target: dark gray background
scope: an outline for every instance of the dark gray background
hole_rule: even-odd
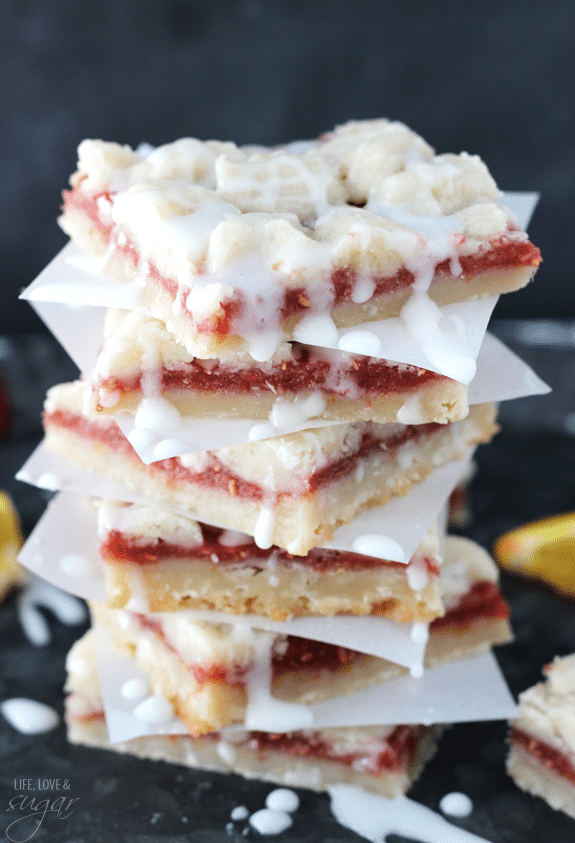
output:
[[[499,302],[495,316],[575,316],[571,261],[575,167],[574,63],[575,5],[571,0],[528,2],[377,0],[120,0],[2,0],[0,7],[0,178],[3,218],[0,223],[3,295],[0,334],[41,328],[30,307],[14,299],[67,240],[56,225],[61,192],[75,166],[77,144],[86,136],[134,144],[145,141],[156,145],[183,136],[272,144],[316,135],[348,119],[384,116],[401,120],[424,136],[440,152],[465,150],[482,156],[502,189],[541,191],[542,198],[529,231],[545,258],[534,285]]]

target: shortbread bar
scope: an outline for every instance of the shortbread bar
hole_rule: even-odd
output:
[[[178,735],[141,737],[114,744],[109,741],[95,660],[94,633],[90,629],[73,647],[67,658],[67,669],[65,718],[70,742],[221,773],[233,773],[285,785],[323,791],[333,784],[347,782],[393,799],[407,790],[420,773],[424,765],[435,753],[442,730],[441,726],[372,726],[306,730],[280,734],[257,731],[217,732],[201,736]]]
[[[165,696],[193,735],[220,729],[232,723],[242,723],[255,695],[303,706],[360,689],[402,675],[404,669],[383,659],[335,645],[253,629],[238,619],[237,623],[223,624],[197,620],[185,612],[152,615],[107,609],[95,603],[91,607],[93,616],[109,628],[114,646],[123,653],[133,656],[149,677],[155,692]],[[440,590],[449,609],[444,617],[431,624],[425,662],[430,667],[485,650],[492,644],[509,640],[508,609],[498,590],[496,567],[486,552],[468,540],[448,538],[440,577]]]
[[[185,348],[174,340],[161,322],[134,311],[110,310],[107,315],[104,342],[90,380],[89,409],[103,413],[136,412],[143,398],[162,396],[185,417],[243,418],[265,420],[280,428],[310,418],[343,421],[409,422],[414,424],[452,421],[464,417],[468,410],[466,386],[442,375],[415,366],[296,343],[283,343],[270,361],[257,363],[247,352],[238,352],[226,361],[190,357]]]
[[[78,168],[71,178],[72,189],[65,192],[61,226],[87,253],[102,256],[103,267],[119,279],[141,284],[141,302],[195,357],[214,358],[245,348],[258,360],[268,359],[283,337],[311,343],[318,332],[401,314],[412,326],[420,319],[419,301],[413,309],[402,310],[413,292],[443,304],[516,290],[528,283],[540,261],[539,253],[502,203],[499,190],[480,158],[465,153],[436,155],[426,142],[402,124],[381,119],[347,123],[316,141],[270,149],[185,138],[152,150],[89,139],[80,144]]]
[[[101,559],[104,563],[108,607],[118,609],[138,599],[150,612],[176,611],[180,609],[215,610],[237,615],[250,613],[280,620],[304,615],[373,614],[399,621],[431,621],[443,613],[437,583],[440,562],[438,534],[434,524],[407,565],[349,552],[315,548],[305,557],[294,556],[277,547],[262,551],[247,534],[201,524],[187,516],[160,507],[103,501],[98,503],[98,526]]]
[[[545,680],[522,693],[519,698],[519,718],[511,724],[510,741],[510,750],[507,762],[508,772],[520,788],[541,797],[556,810],[561,810],[575,819],[575,655],[558,658],[544,668]]]
[[[217,450],[166,459],[144,466],[112,419],[82,415],[83,382],[55,386],[48,394],[44,416],[47,447],[64,458],[123,482],[151,498],[185,511],[194,511],[202,521],[218,524],[253,535],[259,548],[276,545],[303,556],[313,547],[329,542],[337,525],[350,522],[364,508],[385,503],[393,496],[405,494],[436,467],[464,455],[469,447],[489,440],[496,430],[494,404],[474,405],[464,420],[443,425],[379,425],[369,422],[340,424]]]

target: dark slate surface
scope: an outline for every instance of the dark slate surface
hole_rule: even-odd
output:
[[[69,817],[47,816],[31,840],[53,843],[98,843],[104,839],[131,843],[221,843],[261,837],[241,821],[226,830],[232,808],[244,804],[252,811],[261,808],[272,785],[245,781],[235,776],[209,775],[157,762],[148,762],[68,745],[62,727],[42,737],[21,736],[2,720],[0,724],[0,839],[15,815],[7,810],[15,792],[15,779],[61,779],[60,791],[46,791],[51,798],[66,796],[77,800]],[[575,439],[572,433],[572,376],[575,365],[574,324],[565,322],[528,324],[509,322],[495,323],[494,330],[530,361],[556,389],[551,396],[513,402],[502,406],[503,430],[493,442],[477,451],[478,471],[472,487],[474,522],[466,533],[488,547],[501,532],[535,518],[575,509]],[[515,788],[504,772],[506,727],[504,723],[458,724],[444,736],[439,753],[409,795],[436,810],[443,794],[460,789],[473,797],[474,811],[460,825],[496,843],[571,843],[575,838],[575,822]],[[19,387],[12,438],[0,447],[0,483],[12,491],[29,529],[46,503],[41,494],[11,480],[11,474],[39,435],[38,416],[43,390],[52,383],[74,375],[74,369],[51,340],[25,337],[4,342],[0,371],[10,390],[23,382],[18,372],[25,373],[31,387],[26,394]],[[573,602],[545,588],[505,575],[502,588],[511,605],[515,642],[498,649],[498,658],[511,688],[515,694],[539,680],[541,666],[557,655],[575,651],[575,614]],[[68,629],[52,619],[53,643],[40,650],[29,644],[18,625],[13,597],[0,608],[0,699],[21,695],[41,700],[61,711],[65,653],[84,629]],[[286,843],[360,840],[334,822],[327,797],[302,790],[293,826],[278,838]],[[35,830],[29,825],[20,839]]]
[[[480,0],[429,2],[354,0],[102,0],[86,3],[75,0],[3,0],[0,4],[0,183],[2,215],[0,246],[6,301],[12,301],[66,241],[55,223],[62,192],[76,164],[76,146],[86,136],[136,145],[143,140],[155,145],[183,136],[275,144],[316,135],[345,120],[383,116],[404,121],[440,151],[479,153],[503,190],[539,190],[543,198],[529,231],[545,257],[537,284],[498,305],[500,317],[575,316],[571,252],[575,182],[575,88],[572,83],[575,6],[571,0],[556,0],[497,3]],[[0,333],[39,329],[39,321],[24,303],[16,303],[0,310]]]

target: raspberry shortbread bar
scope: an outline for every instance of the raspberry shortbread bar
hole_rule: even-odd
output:
[[[341,421],[370,420],[380,422],[408,421],[412,423],[445,422],[461,418],[467,414],[467,387],[447,377],[415,366],[296,343],[282,343],[270,361],[257,363],[247,352],[238,352],[226,360],[191,358],[185,348],[174,340],[163,323],[135,311],[108,311],[104,343],[90,379],[89,408],[102,413],[136,412],[143,398],[160,396],[168,400],[182,416],[255,419],[268,420],[280,430],[291,422],[313,418]]]
[[[336,645],[254,629],[241,622],[226,624],[198,620],[184,611],[154,615],[107,609],[98,604],[91,604],[93,616],[109,628],[114,646],[122,652],[133,656],[149,677],[155,692],[165,696],[192,734],[201,734],[243,721],[254,699],[267,698],[270,706],[278,702],[300,707],[345,694],[402,675],[405,669],[380,658]],[[441,576],[444,580],[445,601],[450,607],[444,617],[432,623],[425,659],[426,665],[432,666],[486,650],[491,644],[509,640],[508,609],[498,590],[496,567],[485,551],[467,540],[448,538]]]
[[[145,736],[110,745],[96,666],[94,637],[91,629],[74,645],[67,658],[67,667],[65,719],[70,742],[221,773],[233,773],[285,785],[321,791],[336,783],[351,783],[392,798],[404,793],[418,776],[426,763],[435,753],[442,730],[441,726],[373,726],[303,730],[282,734],[257,731],[214,732],[203,736],[177,735]]]
[[[325,331],[401,314],[409,321],[418,321],[420,313],[402,309],[413,293],[444,304],[516,290],[528,283],[540,261],[539,253],[501,202],[501,194],[481,159],[468,153],[436,155],[427,142],[400,123],[382,119],[347,123],[314,142],[270,149],[186,138],[153,150],[93,140],[80,143],[78,168],[71,179],[72,190],[65,192],[61,226],[87,253],[103,256],[104,268],[120,279],[142,284],[142,306],[162,321],[194,357],[214,358],[245,348],[261,361],[270,357],[282,337],[301,339]]]
[[[405,494],[436,467],[464,455],[468,447],[488,440],[496,430],[494,405],[475,405],[464,420],[447,424],[409,425],[380,425],[369,422],[339,424],[207,452],[201,452],[144,465],[112,419],[82,415],[83,382],[55,386],[48,394],[44,416],[47,447],[65,458],[123,482],[151,498],[185,511],[194,511],[202,521],[218,524],[253,535],[259,547],[268,548],[273,544],[303,556],[313,547],[329,542],[337,525],[350,522],[364,508],[386,503],[392,496]]]
[[[373,614],[399,621],[430,621],[443,613],[437,583],[440,561],[437,528],[431,528],[407,565],[344,551],[313,548],[306,557],[292,555],[277,547],[262,551],[247,534],[201,524],[185,515],[161,508],[102,501],[97,507],[101,558],[104,563],[108,607],[123,608],[134,599],[139,599],[152,612],[176,611],[180,609],[213,610],[239,615],[249,613],[280,620],[304,615]]]
[[[519,718],[511,724],[510,741],[510,750],[507,763],[508,772],[520,788],[541,797],[555,809],[561,810],[575,819],[575,655],[558,658],[544,668],[545,680],[522,693],[519,698]]]

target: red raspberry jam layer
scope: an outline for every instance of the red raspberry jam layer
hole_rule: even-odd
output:
[[[435,619],[431,624],[430,629],[437,630],[445,628],[463,630],[467,629],[477,618],[508,619],[510,614],[508,605],[501,595],[498,584],[490,581],[475,582],[470,590],[460,598],[458,605],[447,612],[443,617]]]
[[[425,731],[425,727],[413,726],[397,726],[391,734],[379,742],[379,748],[367,753],[360,750],[343,754],[337,752],[332,744],[319,733],[312,735],[296,732],[284,733],[249,732],[247,746],[259,752],[269,750],[297,757],[307,757],[335,762],[351,766],[359,771],[377,775],[384,773],[396,773],[405,770],[409,762],[413,758],[417,744]]]
[[[285,645],[272,654],[272,677],[277,678],[288,672],[298,672],[302,670],[334,671],[350,665],[365,654],[341,646],[287,635],[285,639]],[[448,628],[456,630],[466,629],[474,620],[481,618],[508,617],[508,607],[500,596],[496,585],[492,583],[476,583],[468,593],[462,597],[458,606],[430,625],[431,630]],[[251,665],[187,663],[179,651],[165,636],[161,621],[149,615],[136,615],[142,627],[151,629],[158,634],[166,646],[179,657],[182,662],[191,672],[198,684],[213,683],[244,684]],[[499,600],[494,599],[492,586],[495,586]],[[489,594],[491,598],[482,600],[478,596]],[[490,586],[489,590],[482,586]]]
[[[252,566],[259,560],[265,561],[273,555],[275,564],[289,566],[293,564],[304,565],[319,571],[358,570],[384,566],[388,567],[405,568],[405,564],[362,555],[352,552],[318,548],[314,548],[304,557],[291,554],[282,548],[260,549],[251,538],[247,543],[232,546],[220,544],[219,539],[225,531],[222,529],[202,524],[203,543],[190,548],[160,539],[147,543],[116,530],[111,530],[100,545],[100,553],[103,560],[112,563],[117,562],[144,565],[159,563],[167,559],[189,560],[192,565],[197,560],[208,561],[214,564],[245,564]],[[429,574],[436,575],[440,572],[435,560],[428,558],[424,559]]]
[[[284,646],[272,655],[272,677],[276,678],[290,671],[309,670],[335,670],[350,664],[363,654],[341,646],[286,635]],[[215,683],[224,683],[232,685],[243,685],[251,665],[189,663],[183,657],[181,653],[170,641],[164,632],[161,621],[147,615],[136,615],[142,627],[150,629],[159,635],[166,647],[176,654],[190,671],[198,684]]]
[[[324,466],[306,478],[297,478],[301,485],[298,494],[314,492],[350,474],[355,468],[360,460],[378,452],[392,451],[409,441],[414,441],[449,426],[436,423],[406,426],[401,433],[379,437],[368,431],[364,434],[358,448]],[[238,476],[219,461],[214,452],[208,452],[208,465],[199,473],[184,466],[177,457],[151,463],[144,468],[152,474],[160,473],[167,474],[171,483],[191,483],[213,489],[226,490],[230,495],[260,501],[264,499],[266,492],[259,486]],[[46,428],[58,427],[70,430],[84,438],[99,442],[131,459],[136,460],[141,469],[145,467],[114,421],[92,421],[76,413],[62,410],[44,412],[44,424]],[[277,497],[290,496],[288,492],[280,492]]]
[[[345,396],[351,393],[354,399],[415,391],[428,384],[449,380],[442,375],[414,366],[394,363],[364,356],[352,357],[348,363],[333,363],[318,349],[294,343],[292,347],[292,357],[274,366],[253,366],[242,368],[226,365],[217,360],[206,361],[196,358],[187,363],[164,367],[160,373],[159,390],[189,390],[258,396],[271,393],[278,396],[319,390],[325,396]],[[141,392],[144,375],[140,372],[130,377],[122,378],[115,377],[101,378],[94,383],[94,389],[105,388],[108,392],[135,393]]]
[[[529,754],[535,758],[539,764],[558,776],[565,779],[575,786],[575,765],[572,760],[568,755],[538,739],[526,733],[515,727],[512,727],[510,735],[510,740],[512,744],[516,744],[521,747]]]
[[[103,709],[91,709],[93,701],[80,694],[73,692],[67,696],[64,703],[65,711],[65,718],[66,722],[88,722],[98,720],[105,720],[105,714]],[[74,700],[81,700],[87,702],[86,708],[86,712],[82,714],[72,713],[73,709]]]

